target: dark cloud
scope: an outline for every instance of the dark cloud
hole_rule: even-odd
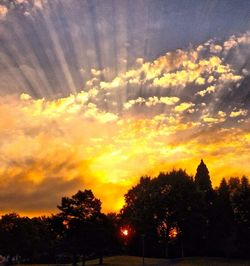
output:
[[[35,156],[27,158],[20,156],[18,158],[6,161],[7,166],[4,172],[1,173],[0,179],[2,191],[1,190],[0,200],[1,212],[15,211],[24,213],[31,212],[35,212],[36,213],[42,210],[43,213],[55,212],[57,204],[59,204],[61,197],[66,195],[70,195],[75,192],[76,189],[84,189],[85,183],[83,176],[70,176],[70,171],[77,168],[79,162],[73,161],[69,158],[59,162],[49,158],[40,160]]]
[[[34,212],[38,213],[42,211],[44,213],[51,213],[56,211],[56,207],[60,202],[62,195],[70,195],[75,193],[76,188],[85,189],[82,181],[79,177],[71,180],[63,180],[63,178],[59,176],[57,177],[46,177],[45,180],[38,184],[33,184],[24,176],[20,175],[18,176],[12,177],[13,182],[8,182],[7,180],[8,185],[5,185],[2,191],[0,196],[1,208],[1,212],[9,212],[11,211],[25,213],[31,212],[30,213]],[[6,180],[5,176],[0,178]]]

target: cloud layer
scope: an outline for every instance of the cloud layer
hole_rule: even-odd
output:
[[[156,20],[148,18],[148,24],[138,21],[139,17],[133,16],[136,22],[133,30],[129,27],[126,12],[127,8],[135,15],[138,10],[152,17],[160,11],[152,9],[147,1],[145,9],[139,0],[135,6],[135,11],[130,10],[129,6],[110,5],[91,6],[89,1],[82,1],[76,8],[71,1],[12,0],[0,2],[0,35],[2,42],[0,53],[1,62],[0,93],[0,182],[1,186],[0,201],[0,212],[16,211],[31,215],[54,212],[62,196],[71,195],[80,189],[89,188],[102,200],[104,211],[117,211],[123,205],[123,194],[143,175],[156,175],[161,171],[182,167],[193,175],[201,157],[205,160],[211,173],[213,184],[217,185],[222,177],[245,174],[250,176],[249,160],[250,138],[250,32],[231,35],[226,38],[208,38],[203,42],[194,41],[195,45],[180,49],[167,49],[155,44],[151,48],[144,43],[153,42],[152,32],[161,32],[167,25],[160,18]],[[112,18],[110,14],[117,14],[112,9],[119,9],[121,16]],[[77,8],[81,11],[88,10],[80,21]],[[141,32],[148,32],[145,37]],[[122,5],[127,1],[120,1]]]

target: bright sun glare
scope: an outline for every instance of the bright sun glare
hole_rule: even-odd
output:
[[[129,233],[127,229],[122,229],[122,233],[124,236],[128,236]]]

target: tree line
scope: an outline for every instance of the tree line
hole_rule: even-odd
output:
[[[32,218],[22,217],[14,213],[3,215],[0,220],[0,254],[7,258],[7,263],[18,262],[32,263],[37,262],[63,263],[71,262],[75,265],[80,261],[84,266],[86,259],[99,257],[100,265],[103,261],[103,256],[126,253],[133,255],[157,257],[208,256],[217,256],[249,258],[250,236],[250,184],[246,177],[233,177],[228,180],[222,179],[220,185],[216,188],[212,187],[208,169],[202,159],[194,178],[181,169],[159,174],[157,178],[141,177],[140,181],[125,194],[125,204],[119,214],[102,214],[101,209],[101,201],[95,197],[91,190],[79,191],[71,197],[63,197],[58,207],[58,213],[47,217],[38,217]]]

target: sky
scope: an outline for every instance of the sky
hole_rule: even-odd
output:
[[[193,176],[202,157],[209,170],[213,185],[217,186],[223,177],[250,175],[249,153],[250,145],[250,2],[242,0],[175,0],[171,1],[123,0],[91,0],[0,0],[0,213],[15,212],[30,216],[54,213],[63,196],[70,196],[83,189],[92,189],[96,197],[101,199],[104,212],[119,211],[123,204],[123,195],[145,175],[156,176],[160,172],[183,168]]]

